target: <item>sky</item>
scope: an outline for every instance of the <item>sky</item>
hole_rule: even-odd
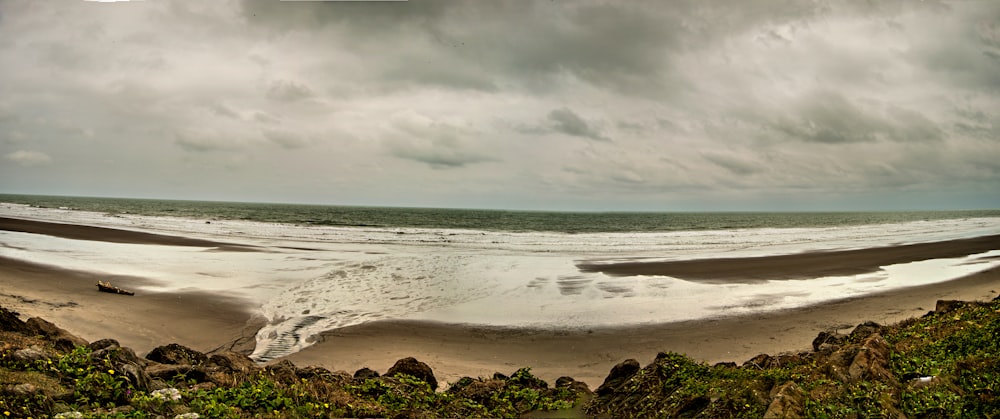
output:
[[[1000,207],[1000,1],[695,1],[519,1],[297,2],[258,0],[92,2],[0,0],[0,193],[395,206],[522,209],[675,211],[972,209]]]

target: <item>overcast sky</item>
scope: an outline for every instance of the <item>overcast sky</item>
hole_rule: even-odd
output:
[[[0,0],[0,193],[18,193],[364,205],[577,210],[810,210],[1000,208],[1000,1],[536,1],[280,2],[276,0],[158,1],[120,3]]]

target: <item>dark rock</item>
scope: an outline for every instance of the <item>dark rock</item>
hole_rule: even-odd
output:
[[[288,360],[281,360],[279,362],[265,366],[264,370],[269,374],[277,381],[287,383],[297,382],[299,377],[299,368],[290,361]]]
[[[48,353],[42,348],[36,345],[32,345],[27,348],[18,349],[11,354],[12,359],[16,361],[29,362],[42,361],[53,358],[54,356]]]
[[[155,364],[146,368],[146,373],[153,379],[161,380],[166,382],[175,381],[180,381],[193,380],[196,382],[204,382],[208,378],[204,369],[190,365],[184,364]]]
[[[381,375],[378,372],[367,367],[363,367],[355,372],[352,378],[361,380],[373,378],[377,378]]]
[[[768,419],[793,418],[800,418],[804,417],[804,411],[806,394],[798,385],[793,382],[789,382],[782,385],[775,390],[773,397],[763,418]]]
[[[880,334],[876,333],[866,338],[847,370],[848,376],[855,382],[874,380],[887,380],[893,377],[891,373],[888,369],[890,361],[891,349],[888,343]]]
[[[204,364],[209,359],[206,355],[200,352],[176,343],[173,343],[155,348],[146,355],[146,359],[163,364],[176,364],[199,365]]]
[[[510,377],[507,376],[499,372],[495,372],[492,377],[495,380],[500,380],[505,381],[509,380]]]
[[[19,313],[0,307],[0,330],[21,333],[30,333],[30,329],[19,317]]]
[[[771,356],[767,354],[760,354],[747,361],[741,366],[745,368],[751,367],[761,369],[767,369],[775,367],[778,363],[776,359]]]
[[[247,374],[255,372],[259,369],[254,361],[247,356],[241,353],[230,351],[223,351],[211,355],[208,359],[208,365],[216,367],[223,372],[231,374],[242,373]]]
[[[449,386],[446,392],[451,393],[455,393],[461,390],[470,385],[474,382],[476,382],[476,380],[470,377],[466,376],[461,378],[457,381]]]
[[[121,346],[118,341],[114,339],[101,339],[93,342],[86,346],[92,351],[97,351],[108,348],[117,348]]]
[[[387,371],[385,375],[390,377],[402,374],[408,375],[424,381],[428,384],[432,390],[436,390],[438,386],[437,380],[434,376],[432,369],[425,363],[419,361],[412,357],[408,357],[399,360]]]
[[[453,391],[449,390],[459,398],[466,398],[485,406],[495,403],[492,398],[505,387],[506,383],[501,380],[489,380],[485,381],[477,380],[471,380],[464,385],[458,387]]]
[[[589,394],[591,391],[586,383],[578,381],[571,377],[564,376],[558,378],[555,383],[555,388],[567,388],[576,392]]]
[[[969,304],[965,301],[953,300],[938,300],[934,311],[938,314],[942,314],[950,312],[962,307],[963,307]]]
[[[813,351],[820,352],[823,345],[842,345],[845,339],[845,336],[841,335],[834,331],[830,332],[824,331],[818,334],[816,338],[812,342]]]
[[[30,334],[39,335],[53,343],[53,346],[60,350],[68,352],[78,346],[88,346],[87,341],[70,333],[43,319],[34,317],[27,320],[26,325],[30,330]]]
[[[867,321],[855,327],[855,328],[849,335],[851,340],[855,342],[863,340],[875,333],[881,333],[882,326],[872,321]]]
[[[35,385],[28,383],[15,384],[17,385],[10,386],[9,393],[20,396],[30,396],[35,394],[39,392],[38,388]]]
[[[640,364],[634,359],[627,359],[614,366],[604,381],[597,389],[595,393],[601,396],[611,394],[640,370]]]

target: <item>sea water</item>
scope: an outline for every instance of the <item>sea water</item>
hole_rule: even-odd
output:
[[[960,258],[940,259],[886,266],[875,272],[858,275],[728,284],[695,283],[665,276],[617,277],[578,271],[577,264],[775,255],[817,250],[853,249],[1000,234],[1000,211],[831,213],[577,213],[347,207],[0,195],[0,216],[89,225],[191,237],[260,247],[258,252],[213,251],[207,248],[96,242],[0,231],[0,256],[82,270],[147,278],[151,281],[137,289],[145,292],[190,291],[222,292],[245,299],[269,321],[258,334],[255,359],[267,360],[306,348],[323,331],[379,320],[406,319],[512,327],[571,329],[659,323],[741,314],[796,307],[875,292],[949,280],[1000,264],[997,251]]]

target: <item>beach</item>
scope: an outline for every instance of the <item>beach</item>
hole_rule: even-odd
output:
[[[398,359],[412,356],[430,365],[441,382],[453,382],[463,376],[488,376],[496,372],[508,374],[521,367],[531,367],[534,374],[552,383],[558,376],[571,376],[596,388],[614,365],[630,357],[645,365],[660,351],[675,351],[709,363],[729,361],[740,363],[757,354],[806,350],[818,332],[832,329],[847,330],[866,320],[889,323],[927,313],[939,299],[980,300],[993,299],[1000,288],[1000,269],[990,269],[950,281],[904,288],[799,308],[737,316],[639,326],[604,327],[565,331],[473,326],[409,320],[376,321],[321,333],[315,344],[284,358],[301,366],[312,365],[351,372],[364,366],[384,372]],[[249,301],[220,293],[174,291],[123,296],[96,292],[97,280],[132,286],[141,285],[146,278],[113,276],[11,259],[0,255],[0,304],[29,317],[40,316],[88,340],[113,337],[142,355],[157,346],[176,342],[201,351],[230,348],[247,350],[262,321]],[[0,229],[89,241],[111,241],[204,248],[214,252],[245,252],[253,248],[238,244],[124,230],[2,218]],[[997,235],[970,240],[961,239],[912,247],[899,246],[823,253],[826,263],[846,269],[871,269],[872,261],[890,253],[896,261],[916,261],[957,255],[999,249]],[[782,277],[780,266],[799,266],[817,254],[805,252],[798,261],[787,261],[792,256],[780,256],[706,261],[721,272],[733,272],[735,265],[743,275],[720,274],[716,281],[760,279],[766,274]]]

